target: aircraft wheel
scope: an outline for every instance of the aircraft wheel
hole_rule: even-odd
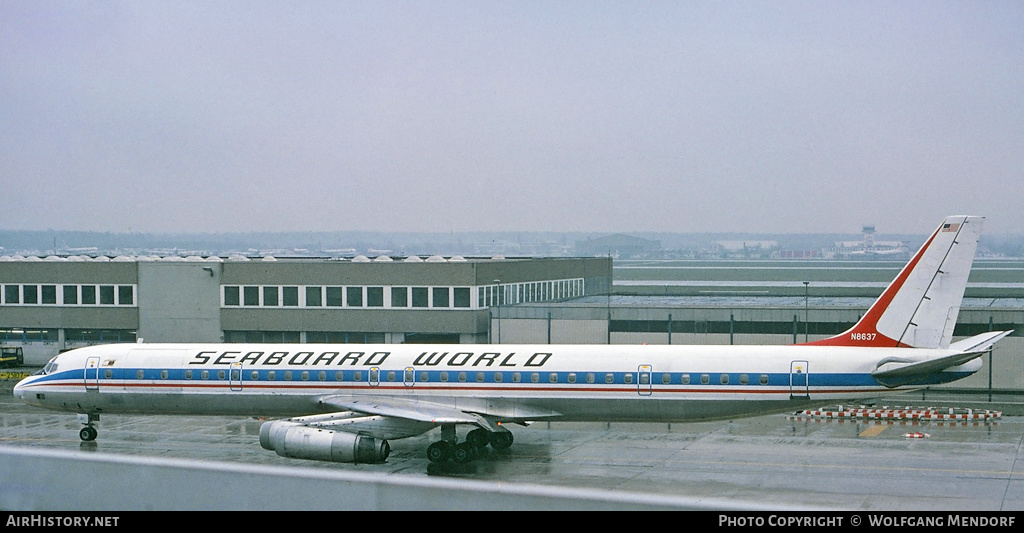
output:
[[[504,450],[509,448],[512,444],[514,439],[512,433],[508,431],[498,431],[490,434],[490,445],[496,450]]]
[[[439,441],[430,445],[427,450],[427,457],[430,462],[442,462],[452,457],[453,453],[453,445],[446,441]]]
[[[452,455],[452,459],[457,463],[466,463],[470,462],[478,456],[478,448],[467,440],[455,446]]]
[[[478,448],[482,448],[486,447],[490,439],[490,431],[483,428],[478,428],[469,432],[466,437],[466,441]]]
[[[82,441],[90,442],[96,439],[98,432],[94,427],[90,426],[86,426],[81,429],[79,434]]]

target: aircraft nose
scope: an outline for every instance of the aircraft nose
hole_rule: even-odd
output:
[[[25,386],[32,378],[25,378],[20,381],[14,386],[13,391],[13,395],[23,402],[25,401],[25,396],[26,392],[25,390]]]

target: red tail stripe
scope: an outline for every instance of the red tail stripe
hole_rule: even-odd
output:
[[[941,225],[922,247],[912,260],[907,264],[894,281],[853,328],[839,335],[825,339],[806,343],[807,345],[830,346],[902,347],[911,346],[881,334],[877,330],[877,322],[905,283],[916,266],[941,230]]]

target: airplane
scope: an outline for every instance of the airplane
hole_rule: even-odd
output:
[[[851,401],[958,380],[979,371],[982,355],[1011,331],[988,332],[953,343],[952,336],[983,222],[982,216],[947,216],[858,322],[840,335],[801,344],[766,346],[708,345],[551,345],[471,344],[437,345],[387,344],[118,344],[84,347],[56,355],[41,371],[17,383],[13,393],[29,405],[78,413],[81,440],[95,440],[98,415],[112,413],[280,417],[263,423],[258,434],[261,446],[284,457],[340,462],[382,463],[390,454],[389,440],[418,436],[440,426],[440,438],[425,449],[429,462],[469,463],[489,445],[495,450],[509,449],[514,440],[508,425],[547,421],[581,421],[676,422],[757,415],[803,408],[812,402]],[[461,443],[455,430],[469,429]]]

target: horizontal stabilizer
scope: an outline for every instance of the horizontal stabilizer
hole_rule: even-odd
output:
[[[1013,330],[1008,331],[997,331],[989,332],[973,336],[969,338],[953,343],[948,347],[951,349],[966,352],[984,352],[989,350],[995,343],[1011,333]]]
[[[950,348],[962,351],[941,357],[919,361],[905,358],[888,357],[879,361],[871,375],[881,383],[887,386],[895,386],[909,383],[955,366],[962,365],[983,355],[990,349],[995,342],[1013,331],[984,333],[953,344]]]

